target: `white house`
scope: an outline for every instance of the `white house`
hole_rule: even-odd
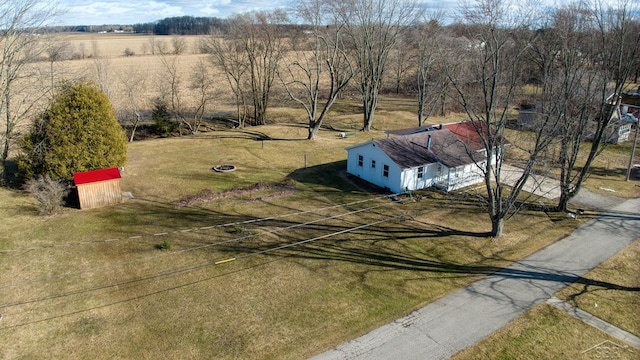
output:
[[[638,89],[638,93],[623,93],[616,102],[611,95],[607,100],[609,104],[614,104],[615,108],[608,126],[605,130],[604,139],[607,143],[618,144],[629,140],[632,126],[637,124],[640,117],[640,89]]]
[[[487,160],[485,151],[471,122],[464,122],[435,127],[424,128],[421,132],[403,131],[396,133],[403,135],[358,144],[347,148],[347,172],[371,183],[398,193],[435,186],[448,191],[457,189],[483,181],[484,177],[482,172]]]

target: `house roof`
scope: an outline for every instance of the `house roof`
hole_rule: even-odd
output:
[[[487,127],[485,122],[481,121],[464,121],[460,122],[436,125],[428,124],[420,127],[412,128],[391,130],[384,132],[388,135],[392,135],[405,136],[418,133],[430,131],[438,131],[442,129],[446,129],[452,132],[464,143],[471,149],[475,151],[479,151],[484,149],[481,133],[487,133]],[[506,140],[504,143],[509,144]]]
[[[121,175],[118,168],[108,168],[104,169],[82,172],[78,172],[73,174],[74,181],[76,185],[91,183],[102,181],[117,179],[121,179]]]
[[[640,88],[638,93],[623,93],[621,96],[621,104],[626,105],[640,106]]]
[[[446,129],[443,129],[378,140],[374,140],[373,144],[381,149],[395,163],[402,168],[410,168],[432,163],[441,163],[448,167],[456,167],[469,164],[486,159],[482,154],[468,149],[453,132]],[[426,147],[430,136],[431,142],[429,148]]]
[[[424,126],[411,128],[407,128],[391,130],[385,131],[385,134],[390,135],[396,135],[403,136],[417,133],[421,132],[425,132],[429,130],[432,126],[433,125],[428,125]]]
[[[465,121],[463,122],[445,124],[444,128],[452,132],[463,142],[470,148],[476,151],[484,149],[482,138],[480,133],[487,133],[487,128],[485,123],[481,121]]]

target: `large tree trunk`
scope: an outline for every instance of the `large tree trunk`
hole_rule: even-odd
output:
[[[363,113],[363,131],[370,131],[371,129],[374,117],[376,105],[377,105],[377,94],[375,95],[370,95],[371,97],[362,102],[364,106]]]
[[[310,124],[308,131],[308,135],[307,139],[309,140],[313,140],[316,138],[318,130],[320,129],[321,123],[319,122],[315,122],[315,124]]]
[[[501,237],[503,233],[504,223],[504,218],[502,217],[492,217],[491,221],[492,225],[491,236],[496,237]]]
[[[568,203],[571,198],[570,194],[567,192],[561,192],[560,199],[559,197],[557,208],[556,206],[556,211],[561,212],[565,212],[567,211]]]

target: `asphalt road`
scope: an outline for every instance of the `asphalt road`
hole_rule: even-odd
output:
[[[640,199],[622,201],[613,199],[607,204],[614,207],[575,230],[571,235],[508,267],[387,325],[312,358],[313,360],[356,359],[446,359],[463,349],[481,340],[518,317],[531,308],[553,297],[554,293],[569,284],[580,280],[583,275],[636,240],[640,237]]]

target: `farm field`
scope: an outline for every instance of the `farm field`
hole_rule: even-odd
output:
[[[415,99],[387,96],[381,99],[372,131],[341,139],[338,131],[322,129],[317,140],[307,142],[303,112],[278,97],[269,113],[269,125],[244,129],[214,128],[196,135],[129,143],[129,161],[123,172],[122,190],[134,196],[115,206],[87,211],[68,209],[52,217],[39,217],[36,203],[22,191],[0,188],[0,237],[0,334],[3,338],[0,358],[32,358],[100,359],[127,358],[296,359],[310,357],[404,315],[475,280],[558,240],[595,213],[573,220],[563,215],[525,209],[507,223],[504,238],[487,238],[490,225],[482,205],[470,199],[478,187],[451,194],[425,190],[395,201],[346,175],[345,147],[385,135],[384,130],[415,126]],[[104,58],[66,61],[54,64],[61,78],[96,78],[100,69],[116,109],[126,107],[123,79],[144,79],[139,96],[149,101],[161,92],[162,60],[154,55],[120,56],[126,46],[138,51],[150,40],[143,36],[107,34],[96,43]],[[607,149],[595,166],[598,170],[586,183],[590,190],[626,197],[640,196],[638,183],[623,181],[630,144]],[[336,129],[356,129],[362,120],[358,100],[345,95],[332,110],[326,124]],[[219,78],[220,96],[209,111],[234,111],[224,81]],[[189,52],[177,58],[186,77],[193,64],[206,57]],[[464,120],[460,113],[428,120],[434,123]],[[211,167],[232,163],[237,171],[217,174]],[[90,44],[92,40],[75,34],[74,42]]]
[[[88,211],[69,209],[56,217],[38,217],[36,204],[23,193],[0,189],[0,214],[7,220],[0,227],[6,237],[0,247],[2,296],[0,331],[6,343],[0,350],[0,358],[170,357],[209,358],[304,358],[323,351],[407,313],[517,259],[530,254],[567,234],[579,223],[564,216],[525,211],[507,224],[505,237],[495,239],[484,236],[490,227],[482,208],[465,196],[426,191],[412,200],[403,196],[401,204],[369,191],[345,177],[344,146],[383,135],[380,131],[341,140],[334,131],[322,131],[317,142],[304,141],[305,129],[291,124],[204,133],[198,136],[142,141],[131,144],[121,187],[135,196],[121,205]],[[178,208],[177,201],[208,188],[213,192],[235,188],[237,192],[223,198]],[[287,178],[294,187],[277,192],[273,187],[240,192],[243,187],[258,183],[277,183]],[[235,164],[237,171],[223,174],[211,172],[213,165]],[[264,135],[288,140],[256,141]]]

